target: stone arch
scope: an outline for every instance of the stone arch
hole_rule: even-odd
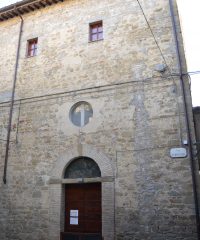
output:
[[[65,170],[64,178],[67,179],[87,178],[97,178],[101,177],[101,172],[99,167],[96,162],[92,159],[84,156],[82,156],[75,159],[71,162]]]
[[[49,236],[49,240],[59,239],[60,234],[64,229],[64,185],[67,183],[63,183],[64,175],[66,169],[72,161],[78,157],[84,156],[92,159],[96,162],[100,169],[101,173],[101,178],[98,180],[101,181],[102,189],[102,234],[105,240],[114,240],[114,225],[115,219],[114,215],[115,209],[114,191],[115,187],[115,181],[113,168],[110,159],[103,153],[97,149],[89,145],[83,144],[85,145],[79,144],[79,145],[71,147],[62,154],[58,159],[54,165],[49,175],[50,176],[49,187],[49,230],[48,234]]]
[[[64,175],[65,170],[72,161],[78,157],[81,156],[89,157],[95,161],[99,167],[101,171],[101,176],[104,177],[114,177],[114,175],[112,165],[110,159],[104,154],[98,150],[94,148],[89,145],[78,145],[80,146],[70,148],[61,155],[55,165],[54,165],[50,175],[51,178],[62,179]]]

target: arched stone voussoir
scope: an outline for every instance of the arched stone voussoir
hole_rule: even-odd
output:
[[[94,160],[98,165],[101,171],[101,176],[104,177],[110,176],[113,177],[114,175],[113,168],[110,159],[103,153],[99,150],[95,148],[92,146],[84,144],[80,144],[80,145],[70,147],[60,156],[54,165],[52,170],[50,173],[50,177],[52,178],[59,179],[63,178],[64,173],[67,166],[76,158],[84,156],[84,157],[88,157]]]

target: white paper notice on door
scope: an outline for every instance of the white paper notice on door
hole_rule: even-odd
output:
[[[70,217],[78,217],[78,210],[70,210]]]
[[[78,225],[78,210],[70,210],[70,225]]]
[[[78,218],[76,217],[70,217],[70,225],[78,225]]]

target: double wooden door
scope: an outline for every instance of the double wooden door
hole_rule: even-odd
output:
[[[91,183],[89,184],[74,184],[66,185],[65,190],[65,233],[71,233],[78,236],[82,234],[84,236],[88,234],[88,236],[92,236],[92,234],[96,234],[101,237],[102,227],[102,219],[101,196],[101,183]],[[83,238],[78,238],[81,239]]]

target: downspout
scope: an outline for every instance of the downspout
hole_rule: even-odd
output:
[[[8,163],[9,149],[10,141],[11,129],[13,113],[14,104],[15,96],[15,91],[17,78],[17,74],[19,62],[19,57],[21,41],[23,26],[24,21],[21,15],[19,15],[19,16],[21,20],[20,24],[20,28],[18,42],[16,58],[14,74],[12,90],[11,102],[10,105],[9,118],[7,130],[6,150],[5,153],[4,171],[3,180],[4,184],[6,184],[7,180],[6,178],[7,174],[7,167]]]
[[[188,138],[188,142],[190,157],[190,162],[192,175],[193,189],[195,206],[196,218],[197,229],[198,239],[200,239],[200,220],[198,199],[197,184],[195,172],[195,161],[194,157],[193,152],[192,138],[190,130],[190,124],[188,112],[187,103],[185,86],[183,77],[182,68],[181,58],[179,46],[177,31],[176,27],[175,18],[172,0],[169,0],[170,10],[172,21],[174,36],[176,48],[176,50],[178,58],[178,64],[180,76],[180,81],[182,93],[184,107],[185,115],[186,127]]]

